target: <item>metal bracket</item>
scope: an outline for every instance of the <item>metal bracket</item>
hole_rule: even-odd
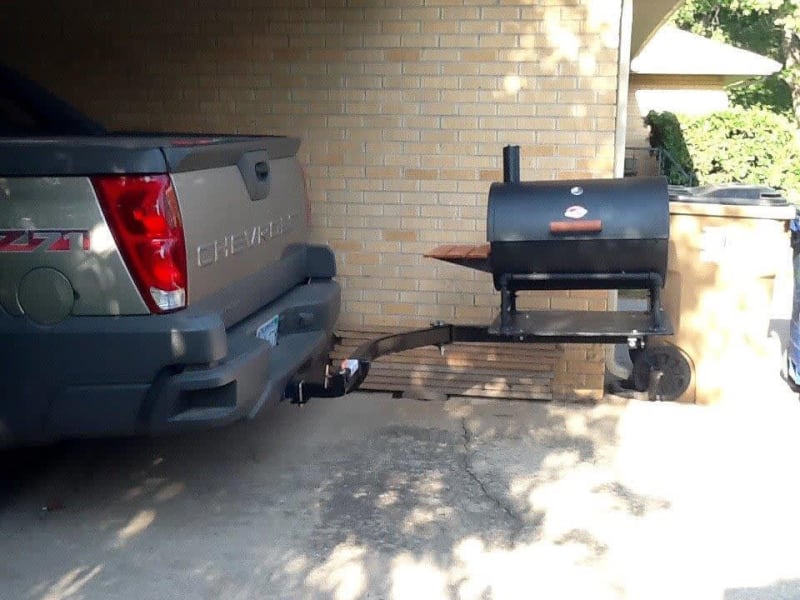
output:
[[[643,349],[645,345],[645,341],[643,338],[639,337],[632,336],[627,339],[627,345],[629,350],[639,350]]]
[[[562,332],[555,331],[547,335],[525,332],[511,334],[493,333],[485,326],[457,325],[435,322],[432,327],[383,336],[363,343],[345,360],[338,367],[328,368],[323,384],[302,381],[289,384],[285,394],[296,404],[305,404],[310,397],[339,397],[356,390],[368,375],[372,362],[383,356],[425,346],[435,346],[443,353],[447,345],[458,342],[475,343],[627,343],[633,352],[642,352],[647,344],[648,336],[658,334],[653,332],[642,332],[586,335],[568,331]]]

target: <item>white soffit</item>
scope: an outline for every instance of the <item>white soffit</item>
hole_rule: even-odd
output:
[[[642,117],[652,110],[659,112],[668,111],[675,113],[698,116],[724,110],[730,107],[727,93],[723,90],[671,89],[647,89],[635,91],[635,97],[639,113]]]
[[[781,64],[767,57],[685,31],[671,25],[667,25],[658,30],[631,63],[631,72],[639,74],[701,75],[742,76],[751,77],[769,75],[781,70]]]

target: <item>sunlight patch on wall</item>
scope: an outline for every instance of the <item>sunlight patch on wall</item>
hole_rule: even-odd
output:
[[[549,11],[545,18],[545,23],[547,31],[547,36],[549,44],[556,49],[553,56],[550,60],[554,60],[568,59],[576,62],[579,58],[581,47],[581,43],[579,38],[575,32],[563,25],[559,9]]]
[[[521,90],[525,86],[525,81],[520,77],[516,75],[507,75],[503,81],[503,87],[506,92],[510,94],[515,94]]]
[[[612,2],[608,0],[591,0],[588,4],[588,14],[587,31],[599,34],[603,44],[607,48],[619,48],[619,15],[620,7],[618,2]]]

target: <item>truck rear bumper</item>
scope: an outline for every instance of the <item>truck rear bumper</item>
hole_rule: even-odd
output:
[[[265,405],[281,399],[287,383],[294,377],[321,377],[340,304],[339,284],[328,279],[299,286],[247,319],[226,330],[218,314],[196,313],[191,309],[167,315],[111,317],[76,317],[52,327],[40,327],[25,319],[0,314],[0,338],[5,342],[0,351],[0,445],[51,441],[64,438],[168,433],[226,424],[239,419],[255,416]],[[277,347],[256,337],[256,329],[275,315],[281,315]]]

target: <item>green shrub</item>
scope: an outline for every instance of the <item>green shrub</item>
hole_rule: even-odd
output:
[[[663,162],[664,173],[672,184],[686,184],[691,185],[696,179],[692,157],[687,146],[680,122],[672,112],[660,112],[650,111],[643,121],[650,127],[649,140],[651,147],[664,149],[668,154],[668,159]]]
[[[651,146],[665,148],[688,170],[695,172],[699,184],[739,182],[767,185],[782,190],[791,198],[797,198],[800,193],[800,145],[794,125],[787,117],[759,108],[747,109],[736,107],[725,111],[698,117],[682,117],[678,127],[679,135],[674,128],[679,119],[670,113],[649,113],[646,120],[651,127]]]

